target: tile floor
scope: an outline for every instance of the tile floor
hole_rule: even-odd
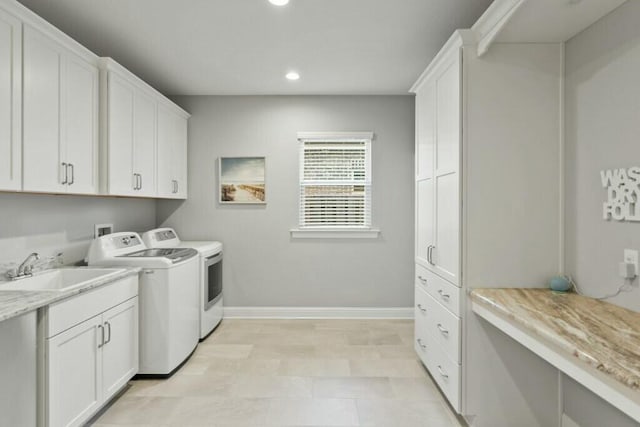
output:
[[[149,380],[131,381],[129,389],[96,420],[94,427],[137,426],[242,426],[389,426],[410,427],[417,426],[440,427],[460,426],[415,355],[413,348],[413,320],[241,320],[227,319],[201,344],[188,362],[168,380]]]

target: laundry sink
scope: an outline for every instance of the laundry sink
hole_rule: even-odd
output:
[[[0,291],[6,290],[17,291],[15,290],[32,291],[58,291],[60,292],[83,286],[89,282],[98,279],[105,278],[123,271],[123,269],[111,268],[63,268],[59,269],[54,269],[36,273],[33,276],[7,282],[0,282]]]

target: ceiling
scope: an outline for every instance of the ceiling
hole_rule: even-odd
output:
[[[276,7],[264,0],[19,0],[25,5],[99,55],[111,57],[164,93],[172,95],[253,94],[406,94],[409,88],[455,29],[469,28],[488,6],[492,0],[293,0],[285,7]],[[283,77],[290,70],[299,71],[301,79],[293,83]]]

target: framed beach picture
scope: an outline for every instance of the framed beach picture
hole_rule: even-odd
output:
[[[219,157],[219,202],[225,204],[265,204],[265,157]]]

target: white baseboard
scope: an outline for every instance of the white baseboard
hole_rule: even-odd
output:
[[[365,308],[355,307],[224,307],[224,318],[231,318],[285,319],[413,319],[414,315],[414,307],[401,307],[385,308],[369,307]]]

